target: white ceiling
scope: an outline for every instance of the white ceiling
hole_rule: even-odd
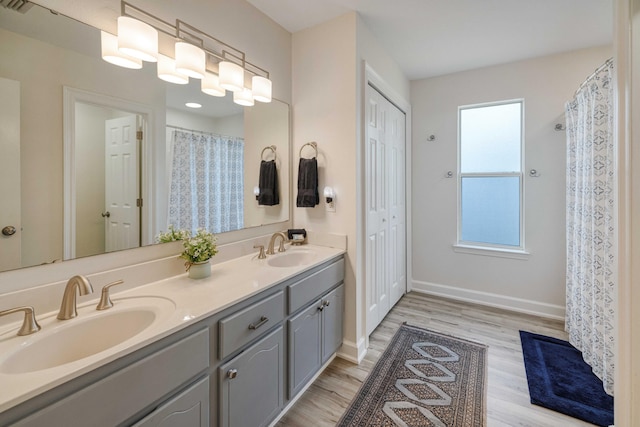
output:
[[[411,81],[423,78],[594,46],[612,44],[613,0],[247,0],[292,33],[308,28],[354,10],[358,12],[366,25],[391,55]]]

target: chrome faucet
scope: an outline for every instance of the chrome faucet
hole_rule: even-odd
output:
[[[287,236],[282,232],[275,232],[271,237],[266,254],[271,255],[275,254],[274,245],[275,245],[275,241],[278,237],[282,237],[279,245],[278,252],[283,252],[285,251],[284,244],[287,240]]]
[[[16,313],[22,311],[24,312],[24,316],[23,323],[17,334],[19,336],[23,336],[31,334],[36,332],[41,329],[40,325],[37,323],[33,307],[29,306],[23,306],[1,311],[0,312],[0,316]]]
[[[81,275],[77,275],[70,278],[66,285],[64,292],[60,310],[57,318],[61,320],[67,320],[77,316],[76,301],[76,288],[78,291],[79,295],[86,295],[93,292],[92,285],[86,277]]]

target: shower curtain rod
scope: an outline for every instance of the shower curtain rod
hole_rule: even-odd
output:
[[[193,133],[197,133],[205,135],[210,135],[225,138],[230,138],[228,139],[235,138],[244,139],[244,138],[236,136],[220,134],[217,133],[198,130],[190,129],[173,125],[171,125],[167,124],[166,127],[178,130],[180,130]]]
[[[575,90],[574,96],[586,85],[594,78],[596,74],[597,74],[606,68],[611,64],[613,63],[613,57],[607,60],[600,66],[591,74],[586,78],[584,82],[580,85],[576,91]]]

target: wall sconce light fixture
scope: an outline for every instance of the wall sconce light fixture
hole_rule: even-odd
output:
[[[101,39],[103,60],[127,68],[142,68],[142,61],[158,62],[158,77],[171,83],[186,84],[189,77],[203,80],[201,88],[204,93],[214,96],[225,96],[225,89],[234,92],[234,102],[244,106],[254,106],[254,101],[271,102],[272,96],[272,83],[266,70],[246,60],[245,53],[222,41],[178,19],[172,24],[122,0],[121,3],[121,15],[118,19],[118,32],[117,37],[103,31]],[[245,75],[251,76],[251,86],[245,86]]]
[[[323,192],[324,196],[326,200],[327,211],[334,212],[336,211],[335,204],[336,195],[334,190],[332,187],[326,186],[325,185]]]

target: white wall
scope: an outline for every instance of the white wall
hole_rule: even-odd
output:
[[[323,24],[293,34],[293,179],[294,187],[292,197],[294,227],[319,232],[333,232],[347,235],[347,245],[345,285],[345,339],[354,346],[358,339],[355,266],[356,258],[356,179],[357,115],[356,13],[349,13]],[[336,194],[336,212],[327,212],[325,202],[322,198],[320,204],[314,208],[296,208],[299,151],[302,145],[315,140],[318,145],[319,187],[320,193],[326,184],[334,187]],[[305,150],[305,158],[310,156],[308,146]]]
[[[341,352],[342,356],[355,360],[362,359],[366,350],[366,324],[364,316],[364,282],[358,278],[358,228],[362,223],[359,213],[358,205],[363,197],[359,190],[361,177],[360,154],[362,133],[361,126],[364,66],[362,61],[367,61],[385,80],[396,94],[409,99],[409,83],[398,67],[364,25],[356,13],[349,13],[317,26],[293,34],[293,111],[294,117],[293,204],[297,194],[297,168],[300,147],[308,141],[318,142],[319,188],[321,193],[325,185],[332,186],[336,193],[336,212],[327,212],[324,198],[316,208],[294,208],[294,226],[318,232],[338,233],[347,235],[345,314],[345,339]],[[308,146],[305,150],[305,157],[309,156]]]
[[[411,82],[411,93],[413,112],[413,288],[420,290],[563,318],[565,301],[565,132],[554,131],[555,123],[564,123],[564,104],[588,75],[613,54],[611,47],[587,49]],[[532,254],[527,260],[513,259],[453,252],[452,246],[456,241],[457,181],[445,178],[446,171],[457,171],[457,106],[512,99],[524,98],[525,112],[525,249]],[[541,177],[531,179],[526,172],[535,168]],[[433,133],[437,139],[429,143],[425,138]]]
[[[253,227],[269,223],[288,220],[291,202],[290,181],[291,175],[290,161],[291,161],[289,106],[282,103],[273,103],[265,104],[257,102],[253,107],[245,109],[244,126],[246,134],[245,141],[245,172],[244,176],[245,196],[244,200],[245,206],[244,227]],[[275,157],[269,149],[262,154],[264,148],[272,145],[276,147],[276,163],[279,185],[279,204],[272,206],[259,206],[252,189],[259,183],[260,163],[262,159],[271,160]]]

